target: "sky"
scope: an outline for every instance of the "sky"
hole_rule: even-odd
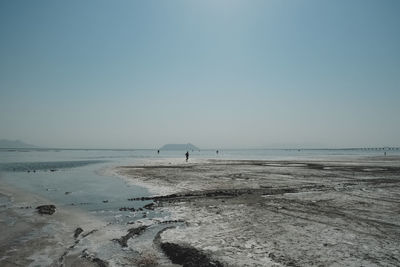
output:
[[[201,148],[275,148],[304,147],[323,148],[400,146],[400,5],[400,1],[394,0],[300,0],[296,1],[270,0],[135,1],[131,0],[106,1],[98,0],[44,1],[1,0],[0,5],[0,139],[19,139],[38,146],[73,148],[156,148],[168,143],[192,143]]]

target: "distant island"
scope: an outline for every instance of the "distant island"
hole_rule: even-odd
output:
[[[188,150],[186,151],[193,150],[200,150],[199,148],[190,143],[186,144],[167,144],[160,148],[160,150]]]
[[[0,148],[36,148],[38,147],[30,144],[28,144],[23,142],[19,140],[11,140],[1,139],[0,142]]]

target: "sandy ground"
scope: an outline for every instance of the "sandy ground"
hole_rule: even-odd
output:
[[[158,205],[156,210],[170,213],[170,220],[183,220],[185,224],[163,231],[160,235],[161,242],[177,244],[195,248],[226,266],[400,266],[400,157],[377,157],[327,160],[271,161],[215,160],[181,163],[159,160],[151,164],[132,166],[122,166],[116,169],[117,174],[146,185],[159,195],[174,194],[166,196],[153,198]]]

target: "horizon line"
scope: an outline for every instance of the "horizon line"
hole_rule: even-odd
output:
[[[272,148],[274,147],[250,148],[200,148],[199,151],[204,150],[383,150],[387,149],[389,150],[393,149],[396,150],[400,149],[400,146],[373,146],[369,147],[365,146],[365,147],[316,147],[305,148],[299,147],[287,147],[289,148],[278,147]],[[128,151],[133,150],[163,150],[159,148],[93,148],[77,147],[73,148],[57,147],[35,147],[0,147],[1,150],[19,150],[23,149],[30,150],[124,150]],[[163,151],[182,151],[180,150],[172,150],[168,149]]]

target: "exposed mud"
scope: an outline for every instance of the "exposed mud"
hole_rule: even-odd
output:
[[[324,266],[332,265],[345,266],[400,266],[400,157],[385,157],[352,159],[351,163],[346,160],[292,161],[241,161],[211,160],[206,162],[183,165],[127,166],[118,168],[118,173],[155,186],[167,187],[171,194],[139,199],[155,201],[154,209],[173,213],[170,220],[182,220],[186,222],[185,226],[168,229],[160,234],[161,244],[166,244],[173,253],[185,253],[187,248],[192,248],[205,255],[210,255],[221,264],[231,266]]]
[[[134,237],[135,236],[139,235],[148,228],[146,227],[148,226],[139,226],[141,227],[133,228],[132,228],[128,230],[128,234],[125,235],[120,237],[119,239],[113,239],[116,241],[123,247],[127,247],[128,246],[127,243],[129,239]]]
[[[198,250],[192,247],[184,246],[172,243],[166,242],[161,244],[161,248],[164,252],[171,260],[174,264],[180,264],[184,267],[221,267],[223,266],[220,262],[212,260],[206,255]]]

